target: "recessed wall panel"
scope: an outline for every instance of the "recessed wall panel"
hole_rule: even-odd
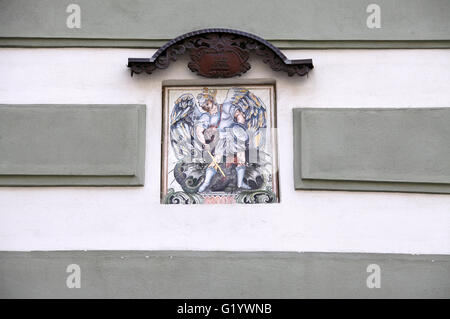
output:
[[[141,105],[0,105],[0,185],[84,185],[119,185],[138,184],[142,182],[145,132],[145,106]]]
[[[297,188],[408,191],[420,191],[447,192],[450,184],[450,108],[372,109],[303,108],[294,110],[295,183]]]

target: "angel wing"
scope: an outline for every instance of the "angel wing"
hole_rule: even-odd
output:
[[[255,148],[262,149],[265,144],[265,130],[267,127],[267,114],[266,107],[262,100],[249,90],[244,88],[231,88],[228,92],[225,101],[228,101],[241,111],[244,115],[248,133],[253,140],[253,144]]]
[[[197,157],[201,152],[201,145],[195,137],[194,130],[194,122],[201,114],[194,96],[189,93],[181,95],[175,102],[169,119],[170,133],[170,141],[176,156],[178,160],[185,159],[191,159]]]

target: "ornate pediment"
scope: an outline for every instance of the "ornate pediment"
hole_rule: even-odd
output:
[[[145,72],[151,74],[158,69],[165,69],[180,56],[189,54],[190,58],[188,68],[200,76],[211,78],[228,78],[241,75],[249,70],[251,66],[249,61],[252,53],[262,57],[264,63],[268,64],[274,71],[284,71],[290,76],[297,75],[301,76],[306,75],[313,67],[312,59],[290,60],[277,48],[268,42],[254,35],[240,31],[228,29],[206,29],[185,34],[170,41],[163,46],[150,58],[128,58],[128,66],[131,70],[131,75]]]

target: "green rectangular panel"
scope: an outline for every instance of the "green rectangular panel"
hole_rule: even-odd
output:
[[[429,192],[446,193],[450,192],[450,121],[450,108],[426,108],[394,109],[388,108],[372,109],[308,108],[294,109],[294,174],[296,189],[330,189]]]
[[[0,105],[0,185],[6,186],[23,185],[139,185],[143,183],[145,144],[145,105]]]
[[[243,252],[193,251],[113,251],[48,251],[30,252],[0,251],[0,298],[177,298],[181,299],[210,298],[228,299],[233,298],[332,298],[450,298],[450,255],[425,255],[350,253]],[[370,289],[367,284],[368,277],[375,273],[368,271],[368,265],[380,266],[380,289]],[[80,267],[80,288],[69,289],[66,284],[68,278],[73,279],[76,271],[66,272],[67,267],[74,264]],[[267,316],[254,316],[261,319]],[[229,316],[236,318],[245,316]]]
[[[380,9],[380,21],[379,28],[368,28],[367,20],[372,20],[373,9],[366,10],[371,2],[356,0],[322,0],[318,1],[302,0],[287,0],[280,2],[269,0],[231,0],[227,1],[215,0],[157,0],[147,1],[125,0],[78,0],[73,3],[79,6],[80,28],[69,28],[66,21],[74,19],[75,11],[65,12],[71,2],[52,0],[15,0],[13,1],[0,1],[0,46],[64,46],[159,47],[166,41],[188,32],[208,28],[227,28],[240,30],[254,34],[271,41],[276,45],[286,48],[320,48],[335,47],[340,48],[419,47],[449,47],[450,33],[450,20],[448,16],[450,9],[450,0],[379,0],[374,2]]]

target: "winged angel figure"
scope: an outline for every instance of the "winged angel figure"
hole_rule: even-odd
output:
[[[177,160],[174,170],[175,179],[186,193],[201,193],[214,192],[235,193],[241,190],[252,190],[261,189],[270,181],[271,175],[270,167],[271,163],[270,155],[264,151],[266,143],[267,114],[266,107],[260,98],[247,89],[241,88],[232,88],[228,90],[225,100],[222,104],[218,104],[216,100],[217,90],[205,89],[195,97],[191,93],[182,94],[175,102],[170,117],[170,142]]]

